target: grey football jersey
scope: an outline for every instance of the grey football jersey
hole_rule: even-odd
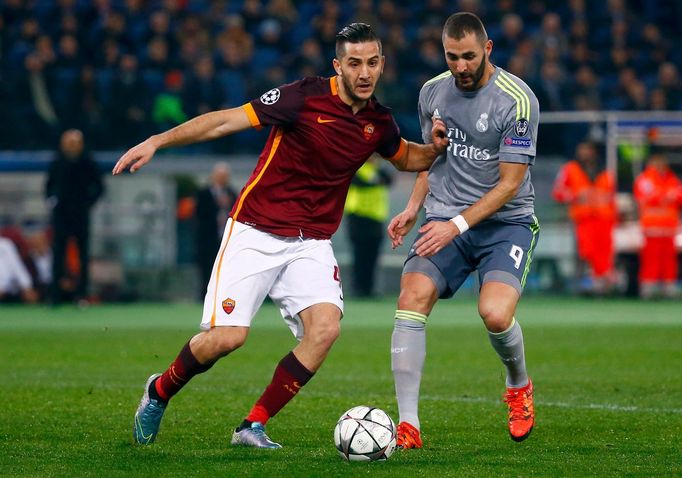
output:
[[[463,92],[456,87],[454,76],[448,71],[426,82],[421,89],[418,108],[424,142],[431,143],[432,116],[440,117],[445,123],[449,140],[447,151],[434,162],[428,174],[429,192],[425,200],[427,217],[454,217],[477,201],[499,182],[499,162],[522,163],[532,165],[535,159],[539,112],[539,104],[534,94],[522,80],[496,66],[495,71],[487,83],[481,89],[471,92]],[[531,181],[529,168],[517,195],[490,217],[497,219],[510,219],[529,215],[534,212],[534,191]]]

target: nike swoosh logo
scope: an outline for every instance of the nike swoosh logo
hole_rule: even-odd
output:
[[[136,413],[135,420],[135,424],[145,444],[149,443],[149,441],[152,437],[154,433],[150,433],[147,437],[143,432],[141,423],[139,419],[139,417]]]
[[[334,119],[324,119],[320,116],[317,117],[317,122],[321,124],[325,123],[329,123],[337,121]]]

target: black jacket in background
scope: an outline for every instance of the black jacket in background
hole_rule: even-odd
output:
[[[80,216],[87,215],[90,209],[102,194],[104,190],[99,168],[89,154],[85,153],[75,160],[71,160],[58,153],[56,158],[49,165],[46,187],[46,198],[54,205],[53,214],[57,216]]]

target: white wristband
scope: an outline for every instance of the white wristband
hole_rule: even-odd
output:
[[[456,225],[460,232],[460,234],[462,234],[468,230],[469,226],[467,222],[464,217],[460,214],[450,219],[450,221],[454,223]]]

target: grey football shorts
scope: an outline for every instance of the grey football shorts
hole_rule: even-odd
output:
[[[432,279],[437,288],[440,298],[447,298],[453,295],[472,272],[477,271],[479,275],[479,285],[491,281],[502,282],[515,288],[521,296],[532,260],[532,254],[539,236],[539,224],[534,214],[525,217],[508,220],[491,219],[483,221],[456,238],[435,255],[427,258],[416,255],[413,244],[404,265],[403,274],[410,272],[423,273]],[[430,221],[447,221],[443,218],[431,218]],[[415,242],[422,236],[418,234]]]

